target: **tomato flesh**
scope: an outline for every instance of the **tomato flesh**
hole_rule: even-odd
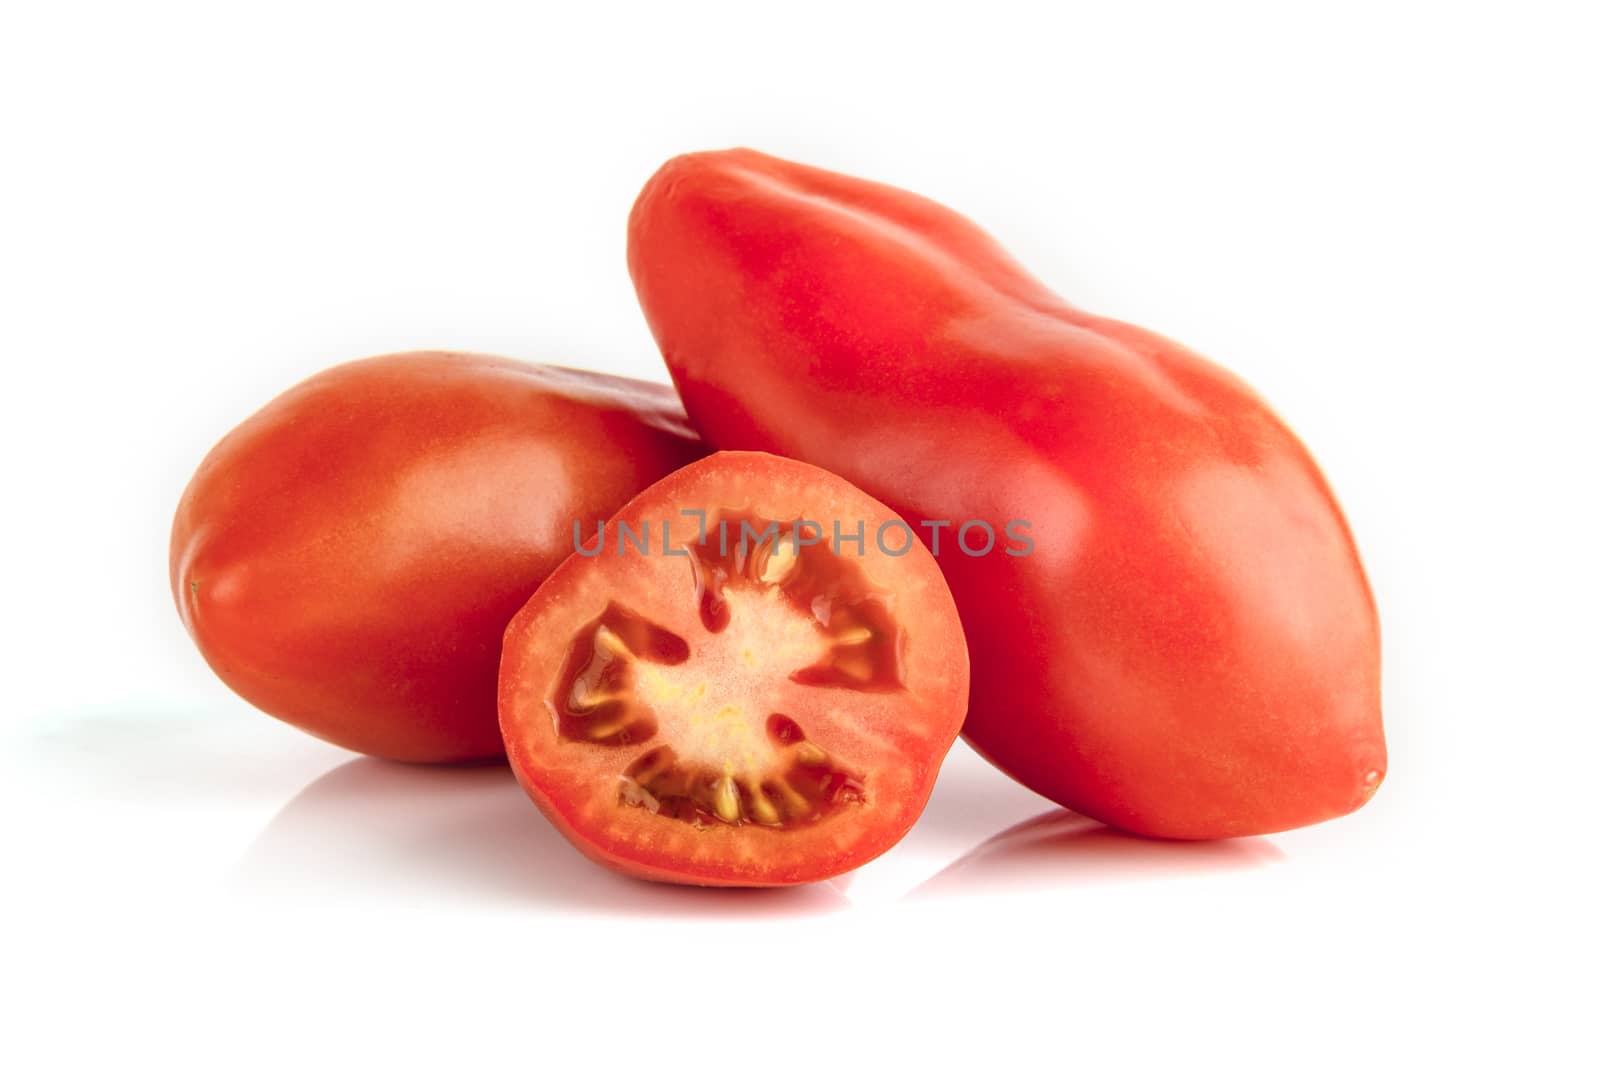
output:
[[[645,529],[659,538],[645,552],[623,539],[593,541],[559,568],[507,629],[501,680],[501,724],[516,772],[537,803],[590,856],[627,874],[700,884],[771,885],[824,879],[874,857],[901,837],[919,812],[964,716],[968,668],[960,624],[937,566],[919,542],[901,556],[827,537],[828,518],[879,524],[896,516],[842,479],[804,464],[758,453],[722,453],[690,466],[643,492],[611,521],[612,529]],[[704,531],[678,517],[688,511],[705,516]]]

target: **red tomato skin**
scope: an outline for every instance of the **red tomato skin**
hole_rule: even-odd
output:
[[[1158,837],[1205,839],[1280,831],[1345,814],[1364,804],[1387,772],[1380,706],[1379,628],[1374,602],[1346,521],[1307,449],[1254,392],[1230,373],[1156,333],[1074,309],[1030,276],[978,226],[939,204],[900,190],[738,149],[673,158],[648,181],[630,216],[628,263],[643,309],[695,426],[713,447],[760,449],[805,460],[840,474],[912,520],[1030,522],[1031,554],[970,557],[952,549],[949,527],[937,554],[961,612],[972,657],[972,696],[965,735],[990,761],[1048,798],[1125,830]]]
[[[251,704],[324,740],[370,755],[415,762],[452,762],[502,755],[496,708],[498,657],[503,627],[544,578],[572,551],[574,519],[591,527],[651,481],[704,454],[669,387],[482,355],[417,351],[352,361],[317,374],[280,395],[222,439],[201,463],[177,507],[170,545],[170,579],[179,614],[207,662],[224,682]]]

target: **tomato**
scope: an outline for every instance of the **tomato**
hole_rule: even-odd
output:
[[[742,150],[689,155],[668,162],[645,186],[630,217],[629,265],[644,311],[696,427],[713,447],[759,449],[802,459],[842,475],[908,517],[936,552],[964,619],[974,670],[967,738],[993,762],[1048,798],[1126,830],[1174,838],[1213,838],[1282,830],[1350,812],[1370,797],[1385,774],[1377,611],[1347,524],[1309,452],[1264,402],[1235,376],[1160,335],[1074,308],[1030,276],[990,237],[961,215],[911,193]],[[974,522],[1017,533],[1028,551],[969,554],[955,541]]]
[[[556,570],[507,628],[501,669],[500,720],[512,766],[535,803],[583,853],[618,871],[651,879],[709,885],[784,885],[825,879],[868,861],[902,837],[926,803],[939,766],[958,734],[966,706],[968,666],[958,615],[937,565],[896,514],[843,480],[814,467],[765,454],[724,452],[689,465],[641,493]]]
[[[360,360],[332,368],[288,390],[227,435],[204,460],[179,503],[171,537],[170,575],[178,612],[203,655],[224,682],[255,706],[324,739],[363,753],[410,761],[453,761],[495,756],[502,751],[496,711],[497,656],[505,623],[574,546],[574,520],[592,523],[668,472],[703,453],[670,389],[652,384],[477,355],[419,352]]]

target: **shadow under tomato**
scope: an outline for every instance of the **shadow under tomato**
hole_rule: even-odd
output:
[[[77,780],[97,797],[124,799],[138,804],[171,803],[196,807],[240,803],[267,803],[350,755],[277,723],[256,712],[206,706],[170,707],[132,705],[67,708],[33,722],[23,735],[32,762],[62,777]]]
[[[1261,837],[1199,842],[1156,840],[1123,833],[1082,815],[1063,809],[1032,817],[989,838],[913,890],[907,899],[1066,887],[1072,885],[1200,875],[1260,866],[1282,860],[1285,856],[1277,846]]]
[[[703,889],[638,881],[599,867],[581,855],[536,809],[504,763],[453,767],[416,766],[358,757],[321,776],[295,796],[254,841],[235,871],[234,886],[248,891],[406,904],[456,897],[513,907],[534,906],[577,911],[622,912],[657,917],[665,913],[734,919],[813,914],[849,906],[838,886],[830,883],[776,890]]]
[[[942,857],[957,854],[1035,815],[1060,810],[1052,802],[1021,785],[985,760],[962,739],[958,739],[943,763],[927,805],[907,839],[939,852]]]

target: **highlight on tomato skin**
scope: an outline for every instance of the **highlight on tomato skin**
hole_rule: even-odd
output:
[[[324,739],[368,755],[418,762],[452,762],[501,756],[496,690],[500,641],[507,621],[572,549],[572,522],[600,520],[654,480],[704,453],[670,387],[471,353],[412,352],[352,361],[321,372],[281,394],[225,436],[205,458],[181,497],[171,530],[170,580],[179,615],[207,662],[224,682],[255,707]]]
[[[961,612],[973,661],[967,740],[996,766],[1053,801],[1124,830],[1155,837],[1205,839],[1276,832],[1343,815],[1366,803],[1386,775],[1377,609],[1347,521],[1309,450],[1258,395],[1231,373],[1159,334],[1077,309],[1029,274],[989,234],[957,212],[908,191],[739,148],[682,155],[666,162],[640,191],[629,220],[628,265],[643,312],[696,428],[713,448],[765,450],[815,464],[842,476],[914,521],[930,547],[941,533],[922,520],[980,519],[996,530],[1025,519],[1035,550],[1025,556],[941,553],[938,558]]]
[[[511,766],[535,803],[585,856],[622,873],[655,880],[719,886],[788,886],[828,878],[875,858],[901,838],[919,815],[965,715],[968,679],[967,650],[953,600],[934,560],[894,513],[839,477],[805,464],[761,453],[721,452],[682,468],[639,494],[598,529],[535,593],[506,630],[500,677],[500,719]]]

